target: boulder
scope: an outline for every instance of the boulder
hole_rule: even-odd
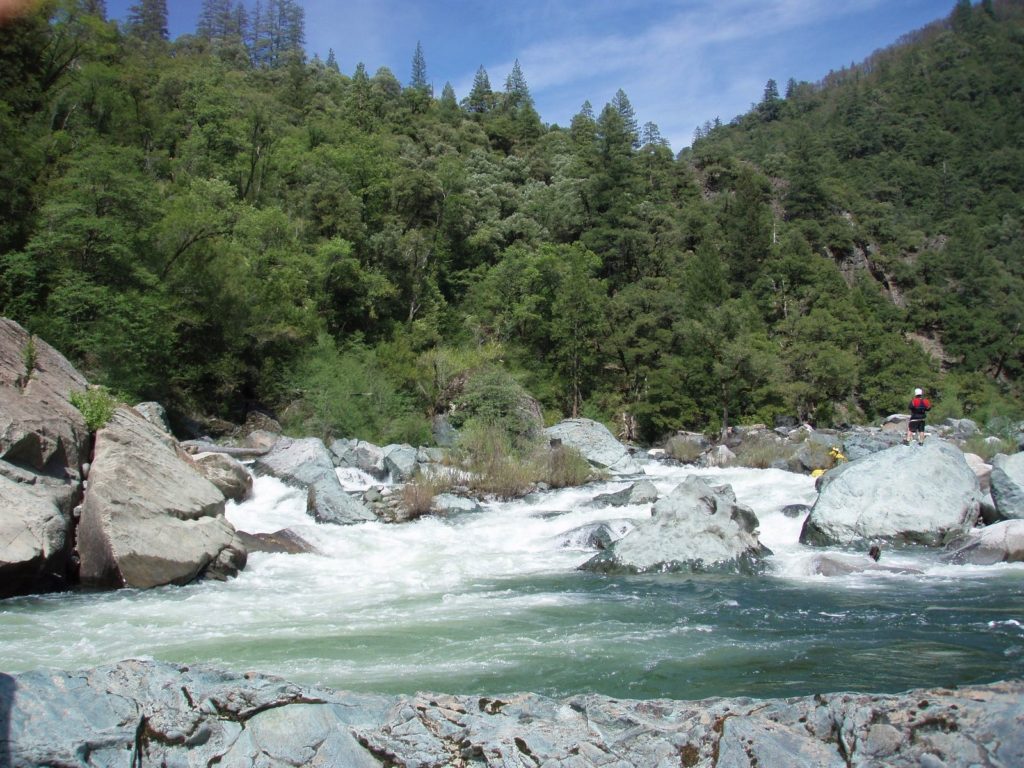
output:
[[[204,575],[228,575],[244,564],[245,553],[224,513],[225,496],[209,481],[202,477],[173,439],[128,407],[118,406],[108,424],[97,432],[95,450],[77,534],[81,581],[86,586],[146,588],[168,584],[184,584]]]
[[[729,465],[737,459],[736,454],[725,445],[719,445],[704,454],[699,463],[703,466],[708,467],[724,467]]]
[[[393,482],[402,483],[407,482],[415,477],[419,467],[418,456],[418,451],[410,445],[405,444],[399,445],[394,444],[383,447],[384,459],[384,465],[388,474]]]
[[[784,506],[780,511],[785,517],[792,518],[802,517],[810,512],[811,507],[803,504],[792,504]]]
[[[658,492],[654,483],[648,480],[642,480],[616,492],[598,495],[586,506],[597,507],[611,506],[615,507],[655,503],[658,497]]]
[[[43,340],[31,336],[16,322],[0,317],[0,459],[39,472],[62,477],[69,472],[76,475],[82,463],[88,461],[90,435],[83,416],[70,402],[71,393],[85,391],[89,384],[64,357]],[[35,349],[33,370],[28,375],[25,370],[26,349]]]
[[[338,466],[358,469],[374,477],[382,480],[387,478],[388,471],[385,465],[384,450],[378,446],[362,440],[334,440],[330,447],[331,453],[336,457]]]
[[[978,478],[980,490],[984,494],[990,493],[991,487],[991,479],[992,465],[988,464],[979,455],[972,453],[964,453],[964,457],[968,465]]]
[[[989,565],[1006,562],[1024,562],[1024,520],[1015,519],[1001,522],[972,531],[954,544],[952,551],[945,559],[949,562],[960,564]]]
[[[961,419],[949,418],[944,421],[944,426],[949,428],[951,437],[956,440],[966,440],[974,436],[978,435],[981,431],[977,424],[973,420],[965,418]]]
[[[737,503],[730,486],[711,487],[699,476],[691,476],[653,506],[651,519],[639,521],[635,530],[583,565],[583,569],[592,571],[638,573],[676,571],[729,571],[756,572],[762,569],[762,558],[772,553],[757,539],[758,520],[751,509]]]
[[[820,479],[819,496],[805,522],[800,537],[801,543],[824,546],[849,544],[866,540],[888,541],[893,543],[938,546],[970,529],[978,519],[981,497],[978,481],[959,449],[933,437],[923,445],[900,445],[836,467]]]
[[[75,576],[71,557],[72,523],[72,508],[79,496],[77,485],[38,477],[0,462],[0,580],[0,598],[67,589]]]
[[[699,701],[618,699],[587,693],[559,699],[525,692],[500,697],[422,693],[407,695],[362,694],[293,684],[279,678],[250,672],[222,672],[208,666],[134,660],[76,672],[39,671],[0,676],[0,710],[4,715],[0,756],[13,766],[259,766],[277,768],[302,765],[377,768],[384,766],[548,766],[552,768],[685,766],[820,768],[859,766],[1024,766],[1024,735],[1020,719],[1024,682],[1012,681],[948,688],[916,689],[897,694],[827,693],[782,699],[718,698]]]
[[[330,453],[320,438],[293,439],[282,436],[270,451],[256,460],[252,466],[255,472],[276,477],[286,484],[307,489],[307,511],[319,522],[341,524],[351,524],[376,519],[362,502],[346,493],[336,473]]]
[[[1024,453],[1018,453],[1010,456],[999,454],[993,459],[990,477],[991,495],[996,509],[1001,519],[1024,519]]]
[[[546,437],[551,440],[557,440],[566,445],[577,449],[591,465],[615,474],[635,474],[641,471],[640,467],[623,444],[619,442],[603,424],[589,419],[579,418],[565,420],[545,430]]]
[[[224,453],[203,452],[192,456],[195,464],[201,475],[214,484],[228,500],[241,501],[249,497],[252,491],[253,483],[252,476],[242,463],[236,459]]]

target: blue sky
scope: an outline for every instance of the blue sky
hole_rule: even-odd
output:
[[[775,78],[782,92],[789,77],[816,82],[829,72],[859,61],[909,32],[951,13],[955,0],[553,0],[498,2],[459,0],[374,0],[370,1],[300,0],[306,12],[307,52],[325,57],[333,49],[342,71],[350,75],[360,60],[371,74],[384,65],[406,84],[416,43],[422,43],[430,79],[437,94],[448,80],[460,99],[468,94],[477,67],[484,65],[494,90],[500,89],[518,58],[543,122],[566,125],[587,99],[598,113],[620,87],[627,93],[640,123],[655,122],[676,151],[690,144],[695,127],[717,117],[727,122],[760,100],[767,80]],[[170,36],[193,32],[202,0],[168,0]],[[122,20],[133,0],[107,0],[108,15]]]

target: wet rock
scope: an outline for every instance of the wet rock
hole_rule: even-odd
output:
[[[282,436],[269,452],[255,461],[253,466],[254,472],[274,476],[287,484],[307,490],[307,511],[319,522],[339,524],[350,524],[376,519],[371,511],[360,501],[346,493],[335,471],[334,463],[328,450],[319,438],[292,439]]]
[[[971,531],[963,538],[955,542],[953,551],[945,558],[948,562],[960,564],[988,565],[1006,562],[1024,562],[1024,520],[1014,520],[1000,522]]]
[[[737,503],[730,486],[710,487],[701,477],[691,476],[653,506],[651,519],[639,521],[635,530],[583,565],[584,570],[618,573],[637,573],[675,571],[733,571],[756,572],[762,568],[762,558],[771,552],[759,542],[756,532],[758,521],[751,509]]]
[[[606,521],[584,525],[566,532],[559,536],[559,545],[565,548],[606,550],[615,542],[623,538],[635,529],[636,523],[632,520],[623,519]]]
[[[330,447],[331,453],[336,457],[338,466],[356,468],[380,480],[387,479],[388,470],[385,464],[385,457],[384,450],[378,446],[363,440],[335,440]]]
[[[291,529],[282,529],[271,533],[251,533],[240,531],[238,533],[239,538],[249,552],[300,554],[317,552],[317,548],[299,533]]]
[[[978,482],[959,449],[933,437],[923,445],[902,445],[838,466],[822,477],[819,496],[805,522],[800,537],[801,543],[816,545],[843,545],[865,540],[938,546],[970,529],[978,518],[981,496]]]
[[[598,507],[612,506],[617,507],[631,505],[649,504],[655,502],[659,496],[656,486],[650,480],[644,480],[633,484],[628,487],[616,492],[598,495],[587,504],[587,506]]]
[[[474,513],[481,512],[483,509],[477,501],[449,493],[443,493],[433,497],[431,504],[431,510],[436,514],[444,516],[448,516],[466,513]]]

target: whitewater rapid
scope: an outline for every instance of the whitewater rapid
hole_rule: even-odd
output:
[[[772,695],[860,687],[898,691],[914,685],[985,681],[1024,673],[1024,566],[963,567],[944,564],[932,550],[885,551],[882,562],[907,569],[901,573],[868,572],[830,579],[813,574],[812,559],[821,552],[798,544],[803,517],[785,517],[783,507],[815,502],[814,479],[778,470],[695,469],[649,462],[643,472],[664,496],[691,473],[732,486],[739,502],[750,506],[760,519],[760,538],[774,553],[763,577],[682,576],[606,577],[577,570],[595,552],[566,544],[566,534],[589,523],[649,517],[650,505],[598,507],[588,504],[595,496],[625,488],[638,477],[536,494],[523,501],[484,503],[482,512],[423,518],[403,524],[316,525],[305,511],[305,494],[268,477],[256,477],[252,499],[228,506],[227,517],[238,529],[256,533],[292,528],[315,547],[315,553],[297,555],[253,553],[245,570],[234,580],[152,590],[18,598],[0,603],[0,667],[6,671],[46,668],[70,669],[134,657],[260,670],[303,682],[382,692],[433,690],[456,692],[529,690],[557,694],[588,691],[639,698],[742,694]],[[364,474],[344,469],[338,476],[353,491],[380,484]],[[867,558],[852,551],[838,556]]]

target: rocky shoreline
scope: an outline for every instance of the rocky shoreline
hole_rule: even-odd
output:
[[[950,689],[921,689],[899,694],[838,693],[782,699],[621,700],[590,694],[555,699],[529,693],[497,697],[421,693],[395,696],[360,694],[297,685],[266,675],[229,673],[206,667],[131,660],[78,672],[29,672],[0,678],[0,765],[12,768],[35,766],[262,766],[270,768],[312,765],[369,768],[515,767],[578,768],[596,766],[688,768],[904,766],[1018,766],[1024,764],[1024,681],[1001,682]]]

